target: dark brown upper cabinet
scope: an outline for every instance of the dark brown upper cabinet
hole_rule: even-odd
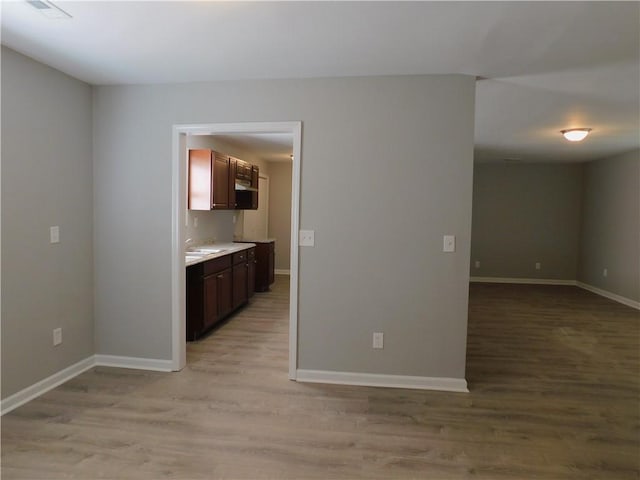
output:
[[[209,149],[193,149],[189,151],[188,168],[188,210],[238,209],[258,209],[258,184],[259,172],[258,167],[239,159]]]
[[[229,183],[230,173],[230,157],[215,151],[206,149],[189,150],[188,167],[188,209],[193,210],[231,209],[236,208],[230,205]]]
[[[258,198],[259,176],[259,167],[253,164],[252,169],[251,186],[254,190],[252,191],[251,198],[251,209],[258,209]]]

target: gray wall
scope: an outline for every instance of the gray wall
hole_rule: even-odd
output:
[[[582,234],[578,280],[587,284],[636,301],[640,301],[640,149],[627,154],[585,164]],[[603,277],[603,271],[606,267],[609,276]]]
[[[471,275],[477,277],[529,278],[575,280],[578,260],[582,182],[582,165],[516,164],[476,164],[474,168],[472,241],[471,250]],[[541,270],[535,270],[536,261],[541,263]],[[475,261],[480,261],[480,268],[475,268]]]
[[[309,369],[464,378],[465,362],[471,210],[475,78],[457,75],[204,83],[179,85],[97,87],[94,101],[94,136],[96,304],[97,353],[166,359],[171,356],[171,125],[217,122],[303,121],[303,135],[301,163],[301,228],[316,230],[316,246],[300,251],[299,330],[299,367]],[[442,254],[442,234],[457,234],[457,253]],[[371,349],[372,331],[385,331],[385,348],[381,351]]]
[[[1,72],[2,118],[2,260],[2,394],[4,398],[89,356],[94,353],[92,236],[92,146],[91,87],[59,72],[3,47]],[[61,243],[49,244],[49,226],[59,225]],[[52,344],[52,330],[58,327],[63,328],[63,343],[55,348]]]
[[[269,236],[276,239],[275,248],[275,268],[282,270],[290,270],[290,262],[291,224],[291,202],[292,162],[270,162],[269,230]]]

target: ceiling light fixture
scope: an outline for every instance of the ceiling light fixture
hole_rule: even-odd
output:
[[[590,128],[577,128],[573,129],[560,130],[567,141],[577,142],[582,140],[589,134],[592,129]]]
[[[63,10],[52,2],[48,0],[26,0],[26,2],[41,13],[41,14],[50,19],[64,19],[73,18],[70,14]]]

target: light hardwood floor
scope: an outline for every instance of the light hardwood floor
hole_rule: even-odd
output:
[[[287,380],[288,288],[286,277],[279,277],[271,293],[257,294],[251,306],[203,340],[188,345],[188,365],[182,372],[170,374],[108,368],[94,368],[2,418],[2,479],[97,478],[170,479],[306,479],[410,479],[638,479],[640,475],[640,314],[635,310],[573,287],[471,284],[467,376],[471,392],[467,394],[295,383]]]

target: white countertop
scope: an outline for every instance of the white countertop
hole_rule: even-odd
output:
[[[255,243],[217,243],[213,244],[208,244],[189,247],[185,253],[185,265],[186,267],[217,258],[237,252],[255,247]],[[212,253],[197,253],[198,250],[212,250]]]

